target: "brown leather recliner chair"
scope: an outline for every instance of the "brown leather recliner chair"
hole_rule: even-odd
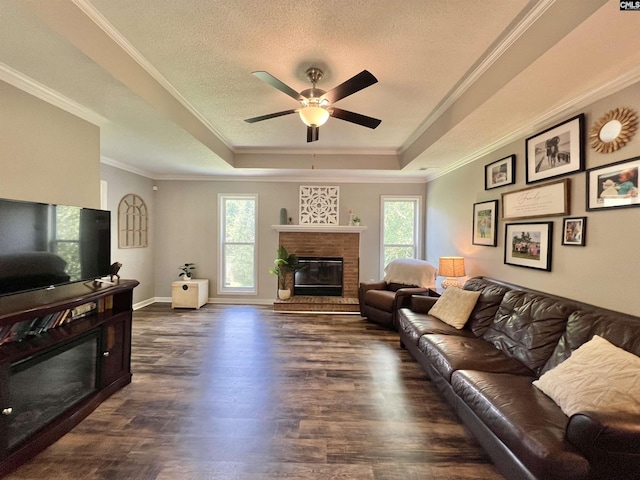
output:
[[[411,296],[427,292],[428,288],[435,287],[436,269],[426,261],[414,259],[400,259],[390,262],[385,269],[385,280],[377,281],[361,282],[359,288],[359,295],[360,313],[364,317],[387,328],[397,330],[398,326],[396,316],[398,310],[407,306]]]

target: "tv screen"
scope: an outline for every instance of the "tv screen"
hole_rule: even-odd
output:
[[[0,199],[0,295],[4,295],[75,282],[91,280],[105,276],[109,273],[110,261],[110,211],[49,204]]]

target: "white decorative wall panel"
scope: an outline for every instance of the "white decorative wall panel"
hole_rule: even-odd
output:
[[[300,206],[299,210],[300,214],[299,224],[318,224],[339,225],[339,186],[300,186]]]

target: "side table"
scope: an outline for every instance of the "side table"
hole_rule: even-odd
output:
[[[187,281],[176,281],[172,283],[172,308],[194,308],[198,309],[208,301],[209,289],[209,279],[192,279]]]

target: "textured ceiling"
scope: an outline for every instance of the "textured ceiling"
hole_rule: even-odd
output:
[[[293,0],[179,0],[0,0],[0,79],[57,98],[63,106],[72,105],[101,127],[101,149],[104,160],[158,178],[255,175],[281,177],[399,178],[436,175],[472,159],[567,112],[576,102],[639,79],[640,51],[637,47],[639,15],[620,11],[616,0],[484,0],[480,2],[457,0],[348,0],[316,2]],[[382,123],[375,131],[332,118],[320,130],[320,142],[306,143],[306,128],[294,114],[248,125],[243,119],[298,107],[294,100],[251,75],[254,70],[266,70],[297,91],[311,87],[303,73],[311,66],[321,67],[326,74],[317,87],[328,90],[367,68],[380,82],[338,102],[337,107],[382,119]]]

